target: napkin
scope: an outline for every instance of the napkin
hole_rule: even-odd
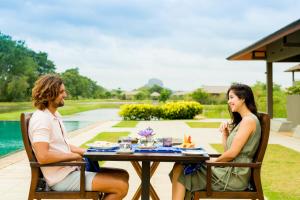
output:
[[[108,149],[94,148],[91,147],[87,149],[87,152],[117,152],[115,151],[119,149],[119,147],[113,147]]]
[[[188,175],[193,173],[197,171],[204,165],[204,161],[197,163],[184,164],[184,175]]]
[[[86,171],[95,172],[99,172],[101,171],[98,161],[93,161],[88,158],[84,157],[84,160],[86,164]]]
[[[162,147],[160,146],[153,149],[146,149],[138,148],[138,146],[134,146],[134,148],[133,146],[134,152],[139,153],[148,153],[146,152],[151,153],[181,153],[181,150],[177,148],[171,147]]]

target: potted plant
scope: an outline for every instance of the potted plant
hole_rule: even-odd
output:
[[[155,135],[155,134],[152,128],[149,127],[145,129],[138,132],[138,133],[141,137],[140,142],[144,147],[153,147],[154,143],[153,135]]]
[[[292,122],[293,126],[300,124],[300,81],[298,81],[292,86],[288,88],[287,89],[287,120]]]

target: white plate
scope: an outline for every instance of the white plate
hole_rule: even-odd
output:
[[[177,147],[182,150],[185,151],[194,150],[192,151],[198,150],[199,151],[203,149],[200,147],[189,147],[191,148],[182,147],[181,145],[179,146],[174,146]]]
[[[187,155],[202,155],[206,153],[205,151],[201,150],[186,150],[182,151],[182,154]]]
[[[154,149],[158,147],[154,146],[147,146],[139,145],[141,146],[137,146],[137,148],[142,149]]]
[[[135,152],[132,150],[119,150],[117,151],[116,152],[116,153],[121,154],[131,154]]]
[[[99,149],[112,149],[120,146],[116,143],[90,143],[88,144],[87,145],[87,146],[92,148]]]

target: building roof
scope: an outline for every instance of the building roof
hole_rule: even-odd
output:
[[[270,62],[300,62],[300,18],[292,23],[271,34],[267,36],[247,47],[235,53],[227,58],[229,60],[266,60]]]
[[[159,97],[160,95],[161,94],[157,92],[153,92],[153,94],[152,92],[150,96],[153,97]]]
[[[205,85],[201,88],[206,92],[212,94],[218,94],[227,93],[227,91],[229,87],[230,86],[207,86]]]
[[[300,64],[297,65],[292,67],[284,71],[285,72],[296,72],[300,71]]]
[[[175,91],[175,93],[174,91],[172,95],[175,96],[181,96],[193,93],[190,91]]]
[[[135,90],[133,91],[126,91],[123,93],[127,96],[133,96],[139,93],[141,91]]]

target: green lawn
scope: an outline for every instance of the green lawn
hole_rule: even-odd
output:
[[[59,112],[63,115],[69,115],[77,113],[96,109],[109,108],[119,108],[122,102],[103,102],[103,100],[97,100],[91,99],[93,100],[66,100],[65,102],[65,106],[60,108],[59,107]],[[1,102],[0,105],[0,120],[19,120],[20,114],[22,112],[31,112],[35,110],[35,108],[33,107],[31,102],[15,102],[11,103],[5,102]]]
[[[136,127],[136,126],[138,123],[138,121],[122,121],[120,122],[113,126],[113,127],[118,128],[132,128]]]
[[[20,114],[23,112],[32,112],[35,110],[33,109],[24,109],[24,110],[9,112],[5,113],[1,113],[0,116],[0,120],[12,120],[16,121],[20,120]]]
[[[219,128],[220,124],[220,122],[186,122],[187,125],[192,128]]]
[[[228,110],[228,106],[226,104],[224,105],[202,105],[204,106],[202,115],[206,117],[207,118],[230,118]]]
[[[0,102],[0,114],[3,113],[18,111],[23,110],[33,109],[32,103],[30,102]]]
[[[263,163],[262,170],[262,182],[264,194],[267,198],[271,200],[275,199],[290,200],[300,200],[300,153],[291,149],[275,144],[269,144],[266,153]],[[221,144],[211,144],[218,152],[222,152],[223,148]]]
[[[81,112],[98,109],[107,108],[119,108],[120,106],[120,104],[116,103],[108,103],[95,100],[89,100],[91,101],[83,100],[69,100],[65,102],[65,106],[59,108],[59,112],[63,115],[69,115]]]

